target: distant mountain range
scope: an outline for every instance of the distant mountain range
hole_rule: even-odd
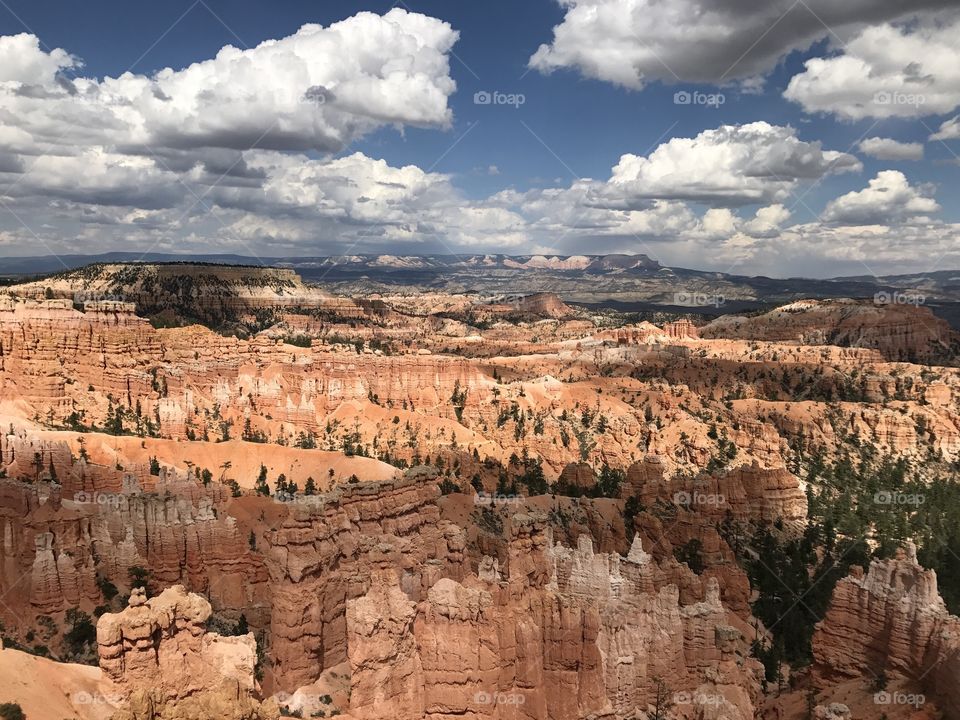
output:
[[[318,284],[331,292],[350,295],[395,294],[431,292],[496,294],[554,292],[567,302],[632,311],[672,309],[710,316],[761,309],[802,298],[876,298],[878,302],[929,305],[935,313],[960,327],[960,270],[878,277],[864,276],[821,279],[747,276],[664,266],[645,255],[434,255],[412,256],[388,255],[355,255],[312,257],[254,257],[231,254],[178,255],[158,253],[112,252],[96,255],[79,255],[0,258],[0,276],[12,278],[50,274],[95,263],[155,263],[192,262],[292,268],[307,282]]]
[[[145,263],[200,262],[235,265],[262,265],[286,267],[302,270],[337,268],[353,270],[374,269],[385,271],[421,270],[426,271],[453,268],[490,268],[602,272],[613,271],[660,270],[662,266],[645,255],[562,256],[452,255],[401,256],[397,255],[360,255],[297,257],[256,257],[231,254],[208,254],[186,255],[160,253],[111,252],[94,255],[53,255],[0,258],[0,275],[8,276],[53,273],[93,264],[140,262]]]

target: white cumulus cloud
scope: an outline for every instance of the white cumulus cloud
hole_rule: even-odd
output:
[[[243,51],[227,45],[214,58],[177,70],[168,68],[149,76],[127,73],[115,78],[65,77],[62,71],[79,63],[63,50],[43,51],[34,36],[25,35],[0,38],[0,149],[18,152],[69,154],[76,148],[97,145],[139,155],[188,148],[205,148],[339,151],[359,137],[385,125],[448,126],[452,115],[447,103],[456,86],[449,74],[448,54],[459,35],[447,23],[396,8],[382,16],[364,12],[327,27],[305,24],[296,34]]]
[[[866,225],[891,223],[918,216],[922,216],[940,211],[939,204],[920,189],[911,185],[904,174],[898,171],[888,170],[879,172],[876,177],[870,180],[867,187],[862,190],[849,192],[831,201],[827,206],[823,216],[825,221],[857,225]]]
[[[888,138],[872,137],[859,142],[859,150],[870,157],[883,160],[909,160],[914,161],[923,159],[924,149],[922,143],[907,143]]]
[[[930,140],[949,140],[960,139],[960,115],[959,115],[943,122],[937,132],[931,135]]]
[[[960,33],[960,15],[954,13],[903,24],[882,24],[865,28],[844,46],[842,52],[836,56],[812,58],[806,62],[804,71],[793,77],[784,93],[785,97],[800,104],[807,112],[828,112],[847,119],[913,117],[950,112],[960,105],[960,65],[957,61],[957,38]]]
[[[647,157],[628,154],[622,156],[601,196],[615,202],[620,197],[625,205],[638,198],[666,198],[708,201],[732,205],[780,201],[786,198],[799,180],[820,178],[827,174],[861,170],[862,165],[853,155],[823,149],[820,143],[799,140],[793,128],[756,122],[738,126],[726,126],[704,131],[693,138],[674,138],[662,144]]]
[[[827,0],[748,2],[733,0],[557,0],[566,12],[561,23],[553,29],[553,41],[541,45],[529,61],[530,67],[548,73],[560,68],[575,68],[584,76],[638,89],[653,81],[714,83],[740,79],[751,79],[751,86],[793,50],[805,49],[819,39],[845,36],[864,24],[888,21],[926,9],[938,9],[949,4],[943,0],[916,0],[908,4],[895,0]]]

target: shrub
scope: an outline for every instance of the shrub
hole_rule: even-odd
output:
[[[16,703],[0,703],[0,718],[7,720],[25,720],[26,716],[22,710],[21,706]]]

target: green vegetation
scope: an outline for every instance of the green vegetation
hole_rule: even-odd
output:
[[[442,495],[446,495],[454,493],[460,493],[462,488],[450,479],[445,477],[439,484],[439,487]]]
[[[250,630],[246,616],[242,613],[236,621],[217,613],[213,613],[208,619],[206,623],[206,628],[208,632],[215,632],[223,636],[240,636],[248,634]]]
[[[142,587],[148,597],[151,595],[150,584],[150,579],[151,573],[149,570],[139,566],[132,566],[128,568],[128,575],[131,588]]]
[[[261,465],[258,477],[255,484],[255,493],[262,496],[270,496],[271,493],[270,488],[267,482],[267,468],[263,465]]]
[[[459,379],[457,379],[452,393],[451,400],[458,422],[462,422],[463,416],[463,411],[465,406],[467,394],[467,390],[461,388]]]
[[[316,434],[312,432],[306,433],[301,431],[298,435],[294,444],[295,447],[302,449],[317,449],[317,441]]]
[[[834,536],[855,539],[869,539],[878,544],[873,556],[883,558],[890,557],[908,540],[916,542],[920,564],[937,572],[941,593],[951,613],[960,614],[960,504],[960,486],[956,467],[933,458],[914,467],[906,459],[880,456],[872,445],[855,443],[848,438],[843,446],[848,452],[828,466],[816,455],[809,461],[807,477],[812,489],[808,492],[810,520],[827,539]]]
[[[555,494],[570,497],[585,497],[596,498],[600,497],[615,498],[620,497],[620,488],[626,477],[623,470],[612,468],[605,464],[601,468],[595,484],[591,487],[583,488],[571,484],[564,480],[559,480],[552,486],[551,491]]]
[[[310,348],[312,345],[312,339],[310,336],[303,334],[297,334],[293,335],[287,335],[283,337],[283,343],[303,348]]]
[[[25,720],[26,716],[19,704],[10,702],[3,703],[0,703],[0,717],[4,720]]]
[[[737,554],[758,596],[751,609],[773,636],[772,645],[754,644],[754,654],[765,664],[768,680],[778,680],[781,661],[802,667],[812,659],[811,643],[815,624],[825,616],[835,586],[855,564],[866,569],[873,558],[889,558],[908,541],[916,542],[920,564],[937,571],[942,595],[952,613],[960,613],[960,489],[955,468],[935,459],[914,467],[905,459],[879,455],[875,447],[839,433],[841,452],[830,464],[817,453],[805,457],[799,449],[794,468],[803,466],[808,484],[808,524],[800,535],[777,524],[754,527],[739,526],[728,516],[717,528]]]
[[[96,645],[96,626],[89,615],[78,608],[72,608],[66,611],[65,619],[68,626],[64,636],[64,645],[67,652],[66,659],[76,662],[83,662],[89,664],[94,664],[97,658]]]
[[[836,583],[848,574],[850,565],[866,566],[869,561],[869,548],[863,540],[839,539],[834,535],[825,534],[820,526],[813,524],[798,538],[788,538],[775,527],[762,527],[756,530],[749,542],[753,554],[742,559],[752,587],[759,595],[751,610],[774,636],[772,652],[768,649],[766,655],[755,653],[766,665],[769,680],[773,669],[782,659],[796,666],[808,664],[812,658],[812,638],[815,624],[824,617]]]
[[[684,545],[674,549],[674,555],[679,562],[686,563],[692,571],[698,574],[702,573],[706,568],[702,555],[702,544],[699,539],[693,538]]]
[[[512,456],[509,463],[511,468],[520,468],[520,473],[517,478],[517,482],[526,487],[528,495],[540,495],[548,493],[548,488],[542,466],[542,462],[540,458],[530,458],[527,453],[526,448],[524,448],[522,459],[517,458],[515,454]]]
[[[110,603],[118,594],[118,590],[115,584],[105,577],[98,575],[96,581],[99,589],[104,600]]]

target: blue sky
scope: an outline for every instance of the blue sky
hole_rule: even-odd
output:
[[[23,100],[26,77],[7,77],[7,101],[0,95],[0,111],[31,115],[29,128],[0,117],[0,255],[117,249],[210,250],[256,254],[416,253],[429,251],[534,253],[647,252],[666,262],[741,272],[833,274],[925,269],[955,267],[958,212],[954,199],[960,144],[947,127],[938,141],[928,139],[956,115],[960,84],[942,60],[957,19],[936,0],[921,3],[910,16],[894,2],[855,0],[844,14],[833,17],[827,0],[743,21],[747,35],[654,45],[673,20],[648,17],[658,4],[645,0],[536,0],[473,3],[450,1],[398,3],[400,9],[444,22],[460,34],[455,44],[434,53],[448,62],[445,71],[430,65],[437,88],[451,78],[457,90],[444,92],[443,107],[426,107],[427,120],[412,120],[402,98],[363,105],[361,128],[332,124],[344,143],[327,148],[299,126],[284,158],[245,157],[284,200],[279,205],[239,187],[227,194],[213,171],[203,178],[190,162],[208,162],[207,148],[230,145],[230,152],[254,153],[262,147],[206,138],[184,150],[173,125],[150,139],[148,150],[108,137],[89,140],[91,149],[107,159],[102,172],[71,177],[46,133],[65,113],[49,100]],[[0,36],[35,35],[39,58],[61,49],[83,62],[61,67],[55,75],[101,81],[129,71],[148,80],[159,71],[212,60],[226,44],[242,49],[293,36],[306,22],[329,26],[368,11],[385,16],[395,5],[375,2],[248,2],[244,0],[162,3],[3,1],[0,5]],[[742,128],[760,120],[775,128],[791,128],[797,149],[781,166],[790,169],[819,150],[849,156],[850,162],[827,159],[784,179],[777,164],[778,192],[764,192],[755,182],[751,146],[738,144],[742,157],[708,192],[713,177],[661,183],[664,159],[621,173],[627,184],[610,185],[614,168],[625,154],[647,159],[659,147],[726,126]],[[807,61],[874,58],[875,47],[891,42],[880,33],[891,33],[910,61],[881,68],[890,78],[873,93],[919,88],[929,94],[915,113],[846,103],[864,84],[839,72],[826,79],[808,72]],[[428,191],[421,176],[370,180],[368,170],[341,169],[335,161],[356,154],[398,170],[412,165],[430,179]],[[346,176],[352,182],[407,189],[382,201],[363,189],[351,198],[338,197],[326,184]],[[577,13],[594,7],[633,24],[615,39]],[[676,104],[676,92],[722,94],[723,104],[715,107]],[[519,107],[475,104],[480,91],[523,95]],[[859,144],[868,137],[915,145],[871,154]],[[250,93],[288,81],[272,72],[248,77]],[[139,173],[154,190],[146,201],[122,187]],[[31,134],[31,147],[11,145],[4,174],[4,139],[15,131]],[[318,65],[360,63],[346,52],[310,59]],[[291,182],[297,158],[316,167],[316,175]],[[775,130],[761,151],[775,157],[786,135]],[[915,40],[942,53],[913,59]],[[308,202],[289,201],[297,192],[325,208],[311,216]],[[539,47],[551,44],[548,62],[530,63]],[[920,142],[923,159],[897,159]],[[72,190],[95,176],[100,185],[87,193]],[[783,96],[796,79],[810,78],[809,86]],[[711,30],[693,22],[680,38]],[[67,132],[75,149],[91,134]],[[570,30],[570,42],[555,41],[556,28]],[[722,77],[717,68],[731,58],[734,69]],[[686,62],[706,47],[702,66]],[[667,168],[682,175],[689,158]],[[580,202],[584,212],[557,217]],[[213,122],[219,131],[231,123],[228,117]],[[679,0],[693,11],[700,0]],[[730,140],[709,138],[711,149]],[[204,118],[219,107],[213,97]],[[26,114],[15,103],[32,102]],[[4,196],[6,180],[16,189]]]

